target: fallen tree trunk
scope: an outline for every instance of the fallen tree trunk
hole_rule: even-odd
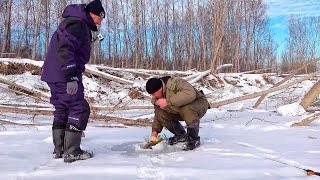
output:
[[[288,76],[283,79],[274,85],[273,87],[275,87],[279,86],[289,80],[293,77],[303,69],[305,68],[312,63],[317,61],[320,59],[316,59],[314,60],[309,62],[304,64],[304,65],[299,68],[295,70]],[[256,102],[253,107],[254,108],[258,107],[263,100],[267,95],[268,94],[265,94],[261,96]]]
[[[4,124],[2,125],[6,124],[11,125],[26,126],[36,126],[51,125],[49,124],[44,124],[40,123],[42,124],[38,123],[18,123],[3,119],[0,119],[0,124]]]
[[[318,74],[319,74],[319,72],[315,72],[313,73],[307,75],[309,76],[306,76],[298,80],[296,80],[285,85],[274,87],[271,88],[267,90],[258,92],[251,94],[238,97],[230,99],[210,103],[210,106],[214,108],[216,108],[225,105],[249,99],[252,99],[260,96],[263,95],[280,90],[294,85],[303,81],[309,79],[314,76]]]
[[[294,123],[290,126],[292,127],[301,126],[306,126],[310,124],[312,122],[320,118],[320,113],[316,113],[304,119],[299,122]]]
[[[95,67],[99,70],[104,70],[118,72],[126,72],[139,75],[145,77],[151,77],[156,75],[145,72],[141,72],[133,69],[129,69],[115,68],[111,67],[103,66],[94,65],[94,67]]]
[[[305,109],[310,106],[315,99],[316,99],[320,92],[320,81],[318,81],[318,82],[314,84],[312,88],[307,92],[302,100],[301,99],[300,105]]]
[[[50,103],[50,105],[43,104],[29,103],[28,104],[22,103],[0,103],[0,106],[7,106],[16,107],[20,107],[35,108],[53,108],[53,107]]]
[[[140,109],[154,109],[154,106],[152,105],[141,106],[137,105],[138,106],[123,106],[119,107],[109,106],[91,106],[91,109],[94,110],[102,111],[103,110],[110,111],[125,110]]]
[[[49,102],[50,96],[40,91],[33,89],[30,88],[22,85],[17,84],[11,81],[4,77],[5,76],[0,75],[0,83],[2,83],[15,88],[14,91],[16,91],[28,94],[29,95],[37,98],[44,101]]]
[[[273,76],[282,77],[284,78],[291,75],[289,74],[282,74],[268,73],[269,76]],[[300,74],[302,75],[297,74],[299,75],[295,75],[292,77],[303,77],[307,75],[305,74]],[[313,77],[316,79],[320,77],[320,75],[317,75]]]
[[[51,116],[53,113],[54,109],[50,108],[36,108],[20,107],[6,106],[0,105],[0,112],[3,113],[16,113],[21,114],[36,115],[40,115]]]
[[[94,114],[96,115],[90,116],[90,117],[95,120],[92,121],[104,121],[106,122],[113,121],[129,126],[151,126],[152,124],[152,120],[144,119],[133,119],[117,117],[113,116],[104,115]]]
[[[197,77],[197,75],[198,77],[201,72],[197,72],[199,73],[196,73],[182,78],[184,79],[188,81],[189,81]]]
[[[23,106],[20,104],[13,104],[1,103],[0,106],[0,108],[5,108],[4,109],[4,110],[7,108],[14,108],[29,111],[29,110],[34,111],[40,110],[41,111],[45,110],[54,111],[53,106],[49,106],[32,104]],[[102,110],[109,111],[128,110],[139,109],[152,109],[155,107],[152,105],[138,105],[136,106],[123,106],[119,107],[109,106],[91,106],[90,109],[94,111],[104,111]],[[1,113],[1,109],[0,110]]]
[[[150,120],[144,119],[133,119],[117,117],[105,115],[97,114],[97,113],[90,114],[90,120],[107,121],[113,121],[124,124],[124,125],[133,126],[150,126],[152,122]],[[4,106],[0,106],[0,112],[5,113],[15,113],[22,114],[35,115],[39,115],[52,116],[54,110],[52,109],[46,109],[26,108],[16,107]]]
[[[248,74],[257,74],[257,73],[266,71],[271,70],[276,68],[267,68],[265,69],[260,69],[248,71],[241,72],[239,73]]]
[[[213,74],[217,74],[220,73],[227,68],[233,67],[233,64],[224,64],[219,66],[218,66],[215,70]]]
[[[105,79],[111,80],[122,84],[126,84],[133,85],[134,83],[135,82],[131,81],[108,74],[109,73],[102,72],[95,68],[92,68],[86,67],[86,72],[88,72],[89,73]]]
[[[193,76],[186,77],[186,79],[189,79],[188,82],[189,80],[189,83],[193,84],[197,82],[210,74],[210,73],[215,74],[216,74],[225,69],[230,67],[234,67],[233,66],[232,64],[225,64],[218,66],[213,72],[215,73],[212,73],[212,70],[208,70],[206,71],[200,72],[195,76],[191,75]],[[195,78],[191,80],[190,81],[191,78],[189,77],[195,77]]]
[[[139,69],[132,69],[116,68],[104,66],[99,66],[95,65],[95,67],[103,69],[118,71],[122,72],[139,73],[151,73],[153,75],[184,75],[186,76],[194,73],[191,72],[181,71],[175,71],[159,70],[155,70]]]
[[[307,112],[314,113],[317,111],[320,111],[320,107],[310,106],[304,110]]]
[[[209,73],[212,71],[210,70],[209,70],[199,73],[199,75],[195,78],[189,81],[189,83],[193,84],[197,82],[206,76],[210,74]]]

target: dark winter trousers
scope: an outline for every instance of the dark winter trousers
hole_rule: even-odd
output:
[[[90,108],[88,102],[84,98],[84,88],[81,80],[78,84],[78,89],[77,93],[73,95],[67,94],[66,89],[67,87],[67,83],[48,83],[49,87],[50,87],[51,93],[50,103],[54,105],[55,109],[54,114],[54,120],[52,129],[65,129],[66,127],[72,130],[81,131],[85,130],[86,128],[90,113]]]

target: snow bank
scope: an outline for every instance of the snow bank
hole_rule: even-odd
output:
[[[289,104],[281,106],[277,109],[277,111],[280,115],[285,116],[291,117],[296,116],[298,116],[304,114],[306,112],[304,108],[298,103],[291,103],[293,104]]]

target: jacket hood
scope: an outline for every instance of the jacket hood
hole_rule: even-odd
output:
[[[92,18],[88,14],[85,9],[86,5],[84,4],[71,4],[66,7],[63,12],[62,15],[63,18],[73,17],[77,17],[82,19],[88,26],[92,31],[96,31],[98,30],[97,27],[94,22]]]

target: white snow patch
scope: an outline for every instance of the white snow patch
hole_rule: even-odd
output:
[[[289,104],[281,106],[277,109],[277,111],[280,115],[285,116],[291,117],[295,116],[302,115],[306,112],[304,108],[298,103],[291,103],[293,104]]]

